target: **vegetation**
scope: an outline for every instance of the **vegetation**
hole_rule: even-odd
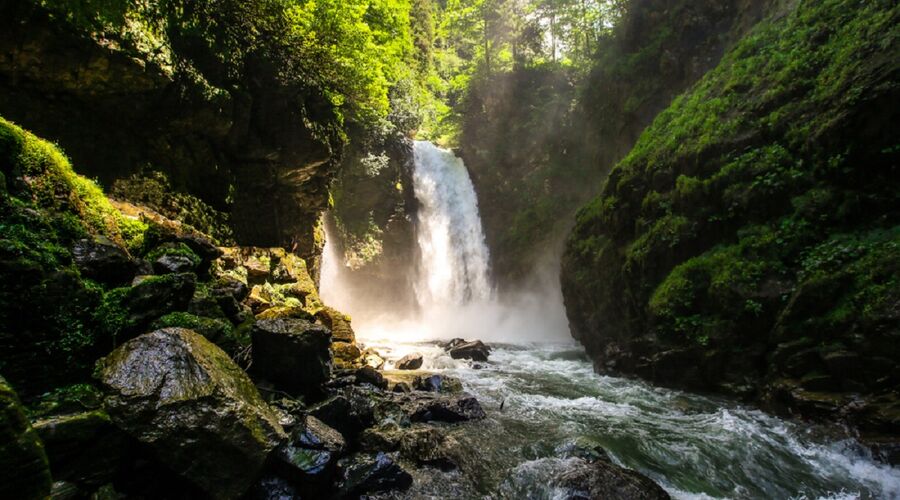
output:
[[[693,352],[697,358],[722,360],[702,363],[703,374],[651,372],[639,363],[629,369],[671,383],[777,399],[772,380],[789,380],[807,389],[882,391],[885,380],[861,372],[850,376],[828,361],[848,352],[879,360],[897,331],[887,323],[896,319],[897,253],[898,238],[896,138],[882,127],[893,119],[885,107],[894,98],[898,71],[896,54],[898,9],[889,2],[854,3],[834,0],[800,3],[788,15],[761,23],[723,58],[718,66],[654,120],[625,159],[614,168],[601,194],[581,210],[568,249],[564,279],[567,297],[577,294],[581,318],[575,322],[581,336],[619,339],[623,346],[649,332],[661,359],[668,349]],[[603,316],[603,331],[586,325]]]
[[[121,215],[93,182],[75,174],[63,153],[53,145],[0,118],[0,164],[4,181],[0,206],[0,273],[5,284],[0,294],[0,341],[6,351],[22,356],[26,361],[2,368],[21,390],[46,385],[48,380],[79,379],[91,370],[86,360],[112,344],[97,325],[94,313],[101,304],[104,293],[100,285],[82,278],[72,259],[71,248],[76,240],[102,235],[124,247],[135,249],[141,246],[144,224]],[[60,362],[47,362],[45,355]],[[103,316],[103,322],[113,321]]]

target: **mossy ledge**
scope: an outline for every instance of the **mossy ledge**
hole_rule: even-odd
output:
[[[830,0],[795,2],[762,22],[725,55],[720,64],[659,116],[612,172],[600,196],[581,209],[568,243],[562,271],[563,290],[573,335],[585,345],[599,371],[636,375],[664,385],[736,395],[778,409],[847,420],[872,433],[896,433],[900,416],[897,394],[900,285],[900,223],[897,185],[899,146],[892,125],[898,118],[900,8],[888,1],[861,2]]]

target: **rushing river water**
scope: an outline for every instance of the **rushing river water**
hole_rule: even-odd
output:
[[[397,498],[514,498],[543,499],[562,498],[565,492],[552,487],[552,479],[571,464],[572,445],[590,443],[604,447],[616,463],[640,471],[664,487],[675,498],[758,498],[762,499],[815,498],[900,498],[900,470],[878,463],[855,441],[845,436],[841,429],[788,421],[724,400],[659,388],[633,380],[595,375],[581,348],[572,344],[495,344],[489,362],[475,370],[470,362],[452,360],[432,343],[405,343],[371,340],[367,343],[385,354],[390,361],[414,351],[426,355],[422,370],[460,377],[466,390],[477,397],[489,416],[483,421],[446,426],[448,431],[473,455],[476,469],[463,472],[417,471],[413,488]]]
[[[349,294],[342,280],[346,271],[333,245],[327,243],[322,274],[322,295],[326,302],[352,314],[359,339],[388,358],[387,372],[401,356],[415,351],[424,355],[423,372],[436,372],[460,378],[466,390],[476,396],[488,414],[486,420],[446,426],[468,457],[456,472],[411,468],[416,480],[411,490],[388,498],[477,498],[540,499],[565,498],[566,492],[553,487],[554,477],[574,464],[572,452],[575,445],[602,446],[617,464],[640,471],[664,487],[674,498],[799,499],[827,498],[900,499],[900,470],[875,462],[866,450],[837,427],[785,421],[729,401],[658,388],[633,380],[595,375],[580,346],[562,341],[569,337],[556,278],[541,287],[541,293],[521,293],[500,304],[490,284],[488,258],[474,190],[464,165],[453,153],[425,142],[415,142],[415,192],[420,205],[416,227],[420,258],[414,264],[418,282],[414,284],[419,306],[417,311],[381,311],[381,317],[373,317],[373,307],[363,307],[367,298]],[[515,339],[518,344],[494,343],[490,361],[477,370],[470,362],[453,360],[432,342],[421,342],[426,338],[447,338],[455,336],[493,341]],[[559,339],[561,343],[524,343],[536,339]]]

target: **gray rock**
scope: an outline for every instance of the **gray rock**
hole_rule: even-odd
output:
[[[412,484],[412,476],[397,464],[387,455],[379,452],[375,457],[364,455],[358,455],[341,463],[342,479],[339,486],[340,496],[347,498],[356,497],[369,493],[408,489]]]
[[[155,274],[163,274],[189,272],[194,271],[196,267],[195,262],[187,256],[175,254],[164,254],[156,259],[152,264]]]
[[[348,387],[343,389],[336,395],[310,408],[309,413],[338,431],[349,441],[355,441],[358,435],[365,429],[375,424],[375,403],[369,395],[358,387]]]
[[[126,251],[105,237],[98,236],[92,239],[82,239],[75,242],[72,249],[73,260],[83,276],[102,283],[115,285],[129,282],[134,277],[138,270],[139,264],[129,256]]]
[[[415,398],[408,406],[409,417],[412,421],[421,422],[439,421],[452,423],[485,418],[486,414],[474,396],[464,393],[459,395],[449,396],[425,395]]]
[[[418,369],[422,366],[423,362],[423,356],[418,353],[414,353],[405,356],[398,361],[395,366],[399,370],[414,370]]]
[[[280,469],[283,475],[297,482],[313,484],[317,483],[322,484],[327,482],[333,477],[337,461],[344,452],[346,448],[345,440],[341,434],[314,417],[306,416],[302,424],[293,430],[291,441],[281,446],[275,454]]]
[[[462,392],[462,383],[459,379],[454,377],[435,374],[427,376],[417,377],[413,380],[412,385],[413,389],[430,392],[436,392],[450,394],[454,394]]]
[[[380,372],[374,368],[367,365],[356,370],[355,375],[356,382],[361,384],[366,383],[383,390],[387,388],[388,382]]]
[[[487,361],[490,351],[489,347],[479,340],[470,342],[458,343],[448,348],[447,350],[452,359],[468,359],[482,362]]]
[[[671,497],[658,485],[647,477],[635,471],[618,466],[609,461],[601,459],[591,462],[584,460],[578,460],[576,465],[559,475],[555,482],[560,487],[565,488],[568,492],[565,498],[571,500],[580,499],[639,500],[667,500]]]
[[[106,404],[111,419],[118,427],[145,444],[171,469],[215,498],[236,498],[242,495],[255,480],[271,451],[288,439],[273,412],[262,399],[248,376],[220,349],[197,333],[181,328],[167,328],[143,335],[124,344],[98,363],[98,375],[107,393]]]

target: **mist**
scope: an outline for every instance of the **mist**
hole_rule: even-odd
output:
[[[559,342],[570,338],[558,278],[559,261],[558,252],[553,252],[536,264],[531,275],[519,289],[505,289],[501,296],[490,281],[489,250],[485,244],[474,188],[462,161],[451,153],[426,142],[417,142],[415,148],[415,191],[419,202],[415,243],[418,257],[406,263],[409,269],[394,269],[397,273],[414,277],[409,285],[416,299],[413,306],[389,305],[379,288],[368,282],[364,288],[357,286],[353,270],[347,266],[331,231],[327,230],[320,287],[323,301],[351,315],[354,328],[361,340],[390,340],[404,342],[456,338],[477,339],[493,342]]]

